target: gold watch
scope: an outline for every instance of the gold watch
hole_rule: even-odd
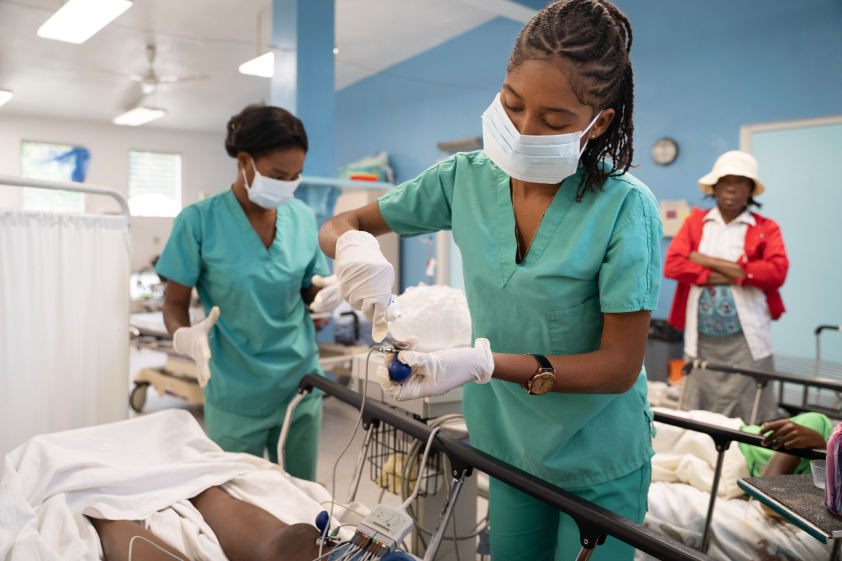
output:
[[[551,391],[555,385],[556,379],[555,370],[549,361],[545,356],[536,354],[528,353],[528,355],[536,359],[538,363],[538,370],[523,386],[530,395],[542,395]]]

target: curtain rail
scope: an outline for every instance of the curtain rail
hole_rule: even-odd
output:
[[[0,185],[5,185],[15,187],[26,187],[68,191],[102,195],[114,198],[120,206],[123,213],[126,217],[129,228],[131,227],[131,215],[127,201],[123,195],[117,191],[109,188],[74,182],[65,182],[42,180],[18,177],[12,176],[0,175]]]

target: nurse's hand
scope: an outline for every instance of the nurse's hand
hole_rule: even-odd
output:
[[[337,239],[334,267],[342,296],[353,308],[361,311],[367,320],[373,322],[373,339],[379,343],[384,339],[388,331],[387,322],[396,319],[400,316],[395,311],[391,290],[395,279],[394,267],[383,256],[378,241],[369,233],[350,229]],[[390,304],[393,306],[387,315]]]
[[[208,343],[208,333],[216,322],[220,314],[219,308],[215,305],[208,316],[203,320],[189,327],[183,327],[175,331],[173,335],[173,347],[176,352],[189,356],[195,361],[196,365],[198,382],[203,389],[211,375],[209,367],[209,361],[211,354]]]
[[[426,397],[438,396],[471,382],[482,384],[489,382],[494,370],[494,363],[489,341],[481,338],[476,340],[474,348],[457,348],[445,349],[430,353],[414,352],[419,338],[413,336],[406,342],[410,344],[410,350],[403,350],[398,355],[398,360],[410,366],[412,371],[411,375],[402,385],[392,381],[388,373],[388,365],[394,357],[394,353],[387,353],[383,364],[378,367],[377,376],[383,390],[397,401],[404,401]]]
[[[325,278],[317,274],[312,277],[311,284],[320,289],[309,307],[312,312],[329,312],[335,309],[341,305],[343,300],[339,287],[336,275],[331,275]]]

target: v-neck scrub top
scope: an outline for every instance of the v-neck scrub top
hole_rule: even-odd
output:
[[[586,193],[581,202],[574,202],[583,169],[565,180],[548,208],[523,262],[516,264],[515,222],[508,178],[482,151],[456,154],[434,166],[415,179],[397,187],[379,199],[379,208],[388,226],[404,238],[449,229],[462,255],[464,279],[472,321],[473,338],[488,338],[493,352],[514,354],[573,355],[599,350],[604,314],[656,309],[660,282],[660,242],[663,234],[657,202],[647,187],[629,174],[607,180],[602,192]],[[530,395],[518,385],[494,379],[486,384],[467,384],[464,388],[463,409],[473,446],[566,489],[589,487],[622,477],[644,466],[652,456],[651,439],[652,413],[646,398],[646,372],[642,370],[633,388],[620,395],[590,395],[551,393],[541,396]],[[555,373],[560,379],[568,375],[562,370]]]
[[[209,335],[211,377],[205,389],[205,400],[218,409],[231,413],[254,416],[268,415],[292,398],[302,377],[310,373],[323,373],[319,365],[314,326],[300,292],[309,287],[313,274],[330,275],[325,257],[318,246],[316,218],[305,202],[295,199],[277,209],[276,238],[267,250],[248,219],[231,189],[184,208],[174,221],[172,232],[155,269],[158,273],[184,286],[196,287],[207,314],[214,305],[220,307],[220,317]]]

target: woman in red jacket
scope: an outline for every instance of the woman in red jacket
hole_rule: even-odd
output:
[[[775,222],[748,210],[751,205],[761,206],[753,198],[766,190],[757,176],[757,162],[751,155],[740,151],[730,151],[719,157],[710,173],[699,180],[699,186],[704,193],[715,198],[718,205],[709,211],[695,208],[671,243],[665,260],[665,276],[678,281],[669,321],[677,328],[685,330],[685,355],[688,360],[694,359],[761,370],[774,370],[770,320],[777,320],[785,310],[778,290],[784,282],[789,264],[779,227]],[[750,421],[757,387],[751,377],[696,369],[687,380],[684,405],[686,409],[704,409]],[[771,385],[762,392],[756,422],[768,421],[776,416],[776,401]]]

